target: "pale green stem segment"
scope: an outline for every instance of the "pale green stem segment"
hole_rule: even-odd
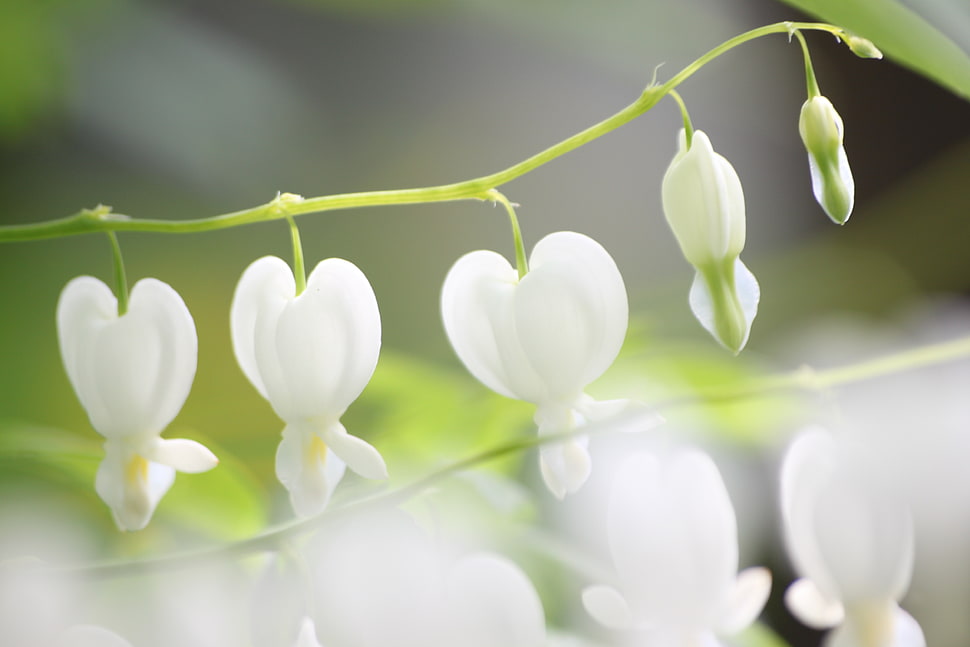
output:
[[[792,32],[799,42],[803,53],[805,66],[806,82],[808,98],[810,99],[821,95],[818,85],[806,40],[800,31],[796,31]]]
[[[86,209],[66,218],[27,225],[11,225],[0,227],[0,242],[49,238],[101,231],[147,231],[163,233],[184,233],[208,231],[280,219],[288,214],[294,216],[355,207],[425,203],[472,199],[485,200],[487,192],[521,176],[633,120],[651,109],[666,95],[705,65],[731,49],[757,38],[778,33],[793,34],[800,30],[815,30],[828,32],[843,40],[854,37],[839,27],[823,23],[803,23],[785,21],[751,30],[728,40],[707,52],[662,84],[648,86],[636,101],[604,120],[504,170],[462,182],[422,188],[340,194],[305,199],[286,205],[285,211],[280,209],[278,199],[253,208],[202,219],[176,221],[141,219],[111,213],[110,208],[102,206],[91,210]]]
[[[296,284],[296,295],[298,296],[306,289],[306,277],[305,264],[302,245],[299,230],[292,215],[286,214],[286,218],[289,224],[292,242],[294,265],[294,276]]]
[[[689,151],[691,145],[694,131],[690,117],[685,104],[679,93],[675,90],[670,90],[669,94],[677,103],[680,109],[684,126],[686,141],[686,146]]]
[[[282,542],[372,505],[400,504],[432,487],[449,476],[474,468],[490,461],[577,436],[614,428],[611,423],[599,425],[593,424],[566,432],[544,435],[532,434],[509,441],[447,465],[435,472],[393,489],[381,491],[331,508],[315,517],[291,521],[240,541],[150,558],[131,560],[116,560],[73,566],[53,566],[50,570],[99,577],[109,577],[191,566],[217,555],[246,555],[271,550],[277,550]],[[714,401],[730,401],[763,396],[776,392],[795,391],[817,392],[874,378],[888,376],[970,357],[970,336],[911,349],[841,367],[819,371],[804,367],[792,372],[725,387],[709,387],[658,403],[653,409],[660,411]]]
[[[113,263],[113,272],[118,308],[118,317],[122,316],[127,313],[128,305],[128,287],[125,269],[121,250],[115,232],[109,230],[107,234],[111,246]]]
[[[500,203],[504,206],[509,217],[512,231],[515,254],[517,272],[520,280],[528,273],[528,263],[520,228],[519,223],[514,208],[516,205],[512,203],[500,192],[494,189],[487,192],[486,197],[495,202]]]

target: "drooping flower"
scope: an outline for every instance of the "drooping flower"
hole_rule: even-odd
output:
[[[591,238],[574,232],[556,232],[536,243],[529,262],[530,271],[520,280],[516,271],[501,254],[484,250],[471,252],[460,258],[449,271],[442,290],[441,309],[446,334],[457,355],[475,377],[498,394],[537,404],[535,419],[540,435],[564,432],[616,413],[626,405],[625,401],[596,402],[582,391],[613,363],[623,342],[628,322],[628,303],[622,278],[610,254]],[[574,437],[558,443],[543,445],[540,451],[541,472],[547,486],[558,499],[577,490],[587,479],[591,468],[586,437]]]
[[[808,99],[801,108],[799,123],[799,132],[808,153],[814,196],[830,218],[837,224],[844,224],[851,214],[854,202],[854,181],[843,144],[843,121],[827,97],[816,95]]]
[[[168,284],[149,278],[140,281],[132,288],[127,312],[119,317],[117,300],[108,286],[94,277],[84,276],[71,280],[60,294],[57,310],[57,324],[60,349],[67,375],[95,430],[105,437],[105,457],[96,473],[96,492],[110,507],[117,525],[123,530],[140,530],[147,525],[158,503],[174,481],[176,470],[193,473],[209,470],[219,462],[210,451],[197,442],[183,439],[161,439],[160,434],[179,412],[190,391],[197,364],[197,339],[193,320],[180,296]]]
[[[595,585],[583,590],[583,603],[589,613],[604,626],[633,633],[635,643],[668,647],[721,646],[717,636],[734,634],[754,622],[767,600],[771,583],[770,573],[762,567],[750,568],[738,573],[738,541],[734,510],[715,463],[705,454],[694,449],[663,458],[645,452],[631,457],[621,465],[614,482],[607,511],[609,544],[616,570],[618,586]]]
[[[381,324],[377,303],[371,286],[361,271],[350,262],[334,258],[321,261],[310,274],[304,291],[297,296],[293,273],[283,259],[267,256],[252,263],[242,275],[234,295],[230,316],[234,352],[245,375],[286,424],[276,457],[276,474],[288,491],[296,514],[307,517],[323,510],[347,466],[365,478],[387,478],[384,460],[373,446],[347,432],[339,418],[363,390],[375,370],[381,343]]]
[[[872,453],[839,441],[823,429],[810,429],[799,436],[788,450],[781,472],[781,503],[788,550],[797,571],[803,576],[786,591],[785,601],[792,613],[807,625],[817,629],[838,628],[826,639],[828,647],[925,647],[925,640],[917,622],[897,604],[908,588],[913,566],[914,543],[912,519],[906,501],[881,480],[872,463]]]
[[[746,344],[752,323],[756,315],[760,294],[758,283],[739,257],[745,243],[746,229],[743,191],[736,171],[724,157],[714,152],[710,139],[700,130],[694,131],[690,144],[683,128],[679,135],[678,151],[665,174],[662,185],[662,200],[664,213],[685,257],[697,270],[690,292],[689,302],[695,317],[722,345],[737,354]]]

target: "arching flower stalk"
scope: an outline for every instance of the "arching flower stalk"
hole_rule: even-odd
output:
[[[232,342],[235,354],[244,374],[286,424],[276,457],[276,474],[289,492],[294,511],[303,517],[315,514],[323,510],[347,466],[365,478],[379,479],[388,477],[384,460],[373,446],[347,432],[339,418],[360,394],[375,370],[381,343],[381,324],[377,303],[372,288],[363,273],[351,262],[334,258],[321,261],[306,280],[306,289],[298,295],[293,273],[283,260],[269,256],[254,261],[244,272],[236,288],[231,309]]]
[[[522,279],[502,255],[484,250],[468,253],[456,262],[445,279],[440,303],[445,330],[457,355],[476,378],[499,394],[537,404],[535,419],[541,436],[581,428],[587,422],[612,417],[631,404],[627,401],[596,402],[583,391],[613,363],[623,342],[628,322],[628,306],[624,284],[615,263],[603,247],[585,235],[572,232],[556,232],[537,242],[529,260],[530,270]],[[578,489],[588,478],[591,468],[587,437],[579,436],[540,448],[540,471],[549,490],[560,499]]]
[[[906,501],[883,482],[871,462],[871,453],[839,441],[822,429],[810,429],[795,439],[784,460],[781,476],[781,503],[788,549],[797,571],[803,576],[786,591],[785,602],[792,613],[807,625],[817,629],[837,628],[825,640],[828,647],[925,647],[925,639],[917,622],[897,604],[907,590],[912,572],[914,549],[913,524]]]
[[[760,288],[754,276],[739,258],[746,238],[745,205],[741,183],[732,165],[722,156],[714,152],[710,139],[702,130],[694,131],[689,141],[683,128],[679,135],[678,151],[667,170],[662,182],[662,200],[664,213],[687,261],[695,267],[696,273],[689,295],[690,306],[695,316],[707,331],[725,347],[735,353],[740,352],[746,344],[760,299]]]
[[[97,493],[110,507],[117,525],[123,530],[140,530],[147,525],[158,503],[174,481],[176,471],[195,473],[209,470],[219,462],[210,451],[197,442],[183,439],[165,440],[159,436],[181,410],[190,390],[197,366],[197,338],[193,320],[181,297],[168,284],[149,278],[139,281],[132,289],[126,314],[119,316],[117,300],[109,287],[96,278],[84,276],[73,279],[62,291],[57,308],[57,325],[60,349],[67,375],[95,430],[105,437],[105,457],[98,468],[95,485]]]
[[[766,568],[754,567],[738,573],[738,543],[735,513],[715,463],[705,454],[694,449],[663,458],[647,453],[635,455],[622,464],[615,478],[608,507],[608,537],[619,586],[595,585],[583,590],[583,603],[589,613],[604,626],[629,633],[633,643],[666,647],[721,647],[717,636],[734,634],[750,625],[762,611],[770,590],[771,577]]]

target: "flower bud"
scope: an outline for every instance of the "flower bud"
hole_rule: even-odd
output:
[[[680,130],[678,151],[664,176],[662,187],[662,200],[664,213],[686,259],[696,267],[739,255],[745,243],[745,209],[743,193],[738,175],[730,163],[722,156],[714,152],[708,136],[702,131],[695,131],[688,148],[685,131]]]
[[[805,102],[800,112],[799,132],[808,153],[814,194],[816,199],[831,219],[838,224],[844,224],[850,216],[854,201],[854,183],[843,144],[843,122],[829,100],[822,96],[815,96]]]
[[[688,298],[691,308],[699,322],[725,347],[737,354],[746,343],[752,322],[756,314],[760,291],[756,279],[738,258],[745,241],[745,208],[742,187],[736,171],[725,158],[714,152],[709,138],[701,131],[695,131],[689,146],[683,129],[679,137],[679,149],[663,178],[662,197],[664,213],[685,257],[698,270]]]

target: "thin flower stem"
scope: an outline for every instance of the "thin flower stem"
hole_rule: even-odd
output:
[[[493,189],[487,193],[489,198],[496,202],[500,203],[504,206],[509,217],[512,230],[516,264],[519,279],[521,280],[528,273],[528,263],[520,228],[514,207],[517,206],[510,202],[503,194],[498,191]]]
[[[287,214],[286,218],[289,224],[293,249],[294,269],[294,275],[296,286],[296,295],[299,296],[306,289],[306,275],[304,258],[302,245],[299,230],[292,216]]]
[[[118,317],[122,316],[127,313],[128,305],[128,287],[125,269],[121,250],[115,232],[109,230],[107,234],[111,246],[113,263],[113,271],[118,307]]]
[[[687,149],[689,149],[691,145],[694,131],[689,113],[683,100],[679,93],[675,90],[670,90],[669,95],[678,103],[681,113],[685,131],[686,145]]]
[[[805,65],[806,83],[808,98],[810,99],[821,95],[818,85],[806,40],[800,31],[795,31],[794,35],[798,40],[802,50]]]
[[[216,556],[244,556],[264,551],[278,550],[282,542],[345,517],[349,514],[374,506],[400,504],[427,490],[448,477],[494,460],[580,435],[592,435],[634,422],[645,414],[638,413],[584,426],[578,429],[555,434],[523,436],[452,463],[434,472],[395,489],[387,489],[332,507],[315,517],[291,521],[267,530],[256,536],[232,543],[150,558],[131,560],[118,560],[63,567],[51,566],[52,570],[92,577],[111,577],[167,569],[187,567]],[[656,412],[678,407],[692,406],[702,402],[738,400],[786,391],[817,392],[862,381],[941,364],[970,357],[970,336],[906,350],[893,354],[841,367],[818,371],[805,366],[793,372],[751,381],[737,386],[704,389],[669,399],[654,406]]]
[[[651,83],[633,103],[598,123],[518,163],[497,172],[462,182],[421,188],[339,194],[296,200],[277,199],[256,207],[201,219],[175,221],[169,220],[139,219],[112,212],[110,207],[100,205],[93,209],[85,209],[65,218],[32,224],[0,226],[0,242],[32,240],[60,237],[102,231],[138,231],[164,233],[184,233],[210,231],[313,213],[369,206],[414,204],[466,200],[488,200],[488,192],[628,123],[651,109],[665,96],[712,60],[737,46],[764,36],[781,33],[793,34],[800,30],[815,30],[828,32],[844,39],[851,35],[831,24],[791,22],[786,21],[758,28],[732,38],[704,54],[661,85]]]

